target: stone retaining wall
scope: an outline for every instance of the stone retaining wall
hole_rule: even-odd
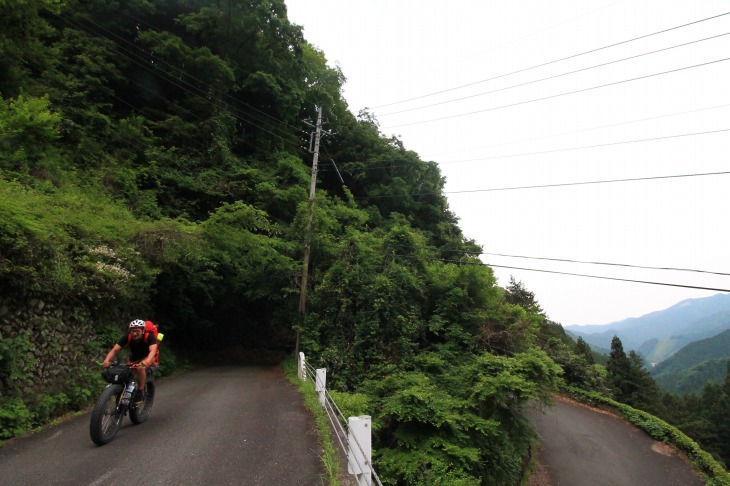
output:
[[[0,297],[0,344],[26,335],[30,345],[24,350],[22,345],[11,344],[16,347],[9,354],[13,362],[27,379],[23,378],[20,383],[8,375],[8,360],[3,361],[0,354],[0,393],[7,394],[10,390],[19,388],[23,398],[62,388],[70,381],[72,369],[80,366],[92,366],[95,360],[99,360],[98,348],[88,312],[81,306],[76,307],[62,306],[56,302],[33,298],[5,297]]]

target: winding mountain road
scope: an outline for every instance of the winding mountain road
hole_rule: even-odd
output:
[[[312,417],[303,407],[299,393],[288,381],[279,367],[215,367],[186,373],[180,376],[158,381],[155,402],[148,421],[135,427],[126,417],[115,439],[103,447],[96,446],[89,437],[89,412],[25,438],[11,441],[0,449],[0,485],[89,485],[198,485],[202,484],[270,486],[289,485],[322,486],[324,473]]]
[[[195,485],[202,484],[267,486],[298,485],[311,486],[324,484],[324,470],[320,459],[321,453],[310,414],[303,408],[300,396],[278,367],[239,367],[228,366],[202,369],[159,381],[154,408],[147,423],[135,426],[125,419],[116,439],[101,448],[93,444],[89,436],[89,411],[25,438],[11,441],[0,449],[0,485],[167,485]],[[531,482],[532,486],[634,486],[700,486],[704,483],[687,464],[668,448],[618,417],[558,397],[554,407],[529,412],[541,438],[542,448],[538,459],[541,466]]]
[[[553,407],[542,410],[531,410],[529,415],[539,434],[542,448],[538,458],[538,468],[530,486],[701,486],[705,484],[693,471],[690,466],[665,444],[655,441],[644,432],[615,415],[585,406],[558,396]]]

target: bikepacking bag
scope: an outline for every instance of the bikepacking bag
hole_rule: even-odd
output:
[[[107,382],[112,384],[123,383],[127,381],[131,374],[131,368],[127,365],[122,364],[120,365],[113,365],[108,367],[102,371],[102,376]]]

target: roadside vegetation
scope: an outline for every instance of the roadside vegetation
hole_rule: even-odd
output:
[[[343,453],[340,449],[328,417],[317,396],[314,385],[309,379],[303,381],[299,379],[296,361],[291,357],[282,362],[282,366],[290,382],[297,386],[303,398],[305,406],[313,415],[320,444],[323,451],[321,458],[327,477],[326,485],[337,486],[341,484],[340,480],[343,470],[340,459]]]

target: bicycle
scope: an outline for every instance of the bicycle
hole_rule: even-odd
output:
[[[91,414],[90,427],[90,433],[92,441],[100,446],[110,442],[116,435],[127,412],[132,423],[136,425],[143,423],[148,419],[154,400],[155,393],[154,372],[153,367],[148,368],[145,389],[142,402],[136,405],[134,401],[137,391],[138,384],[133,370],[137,365],[128,363],[122,364],[113,363],[101,373],[108,383],[95,405]]]

